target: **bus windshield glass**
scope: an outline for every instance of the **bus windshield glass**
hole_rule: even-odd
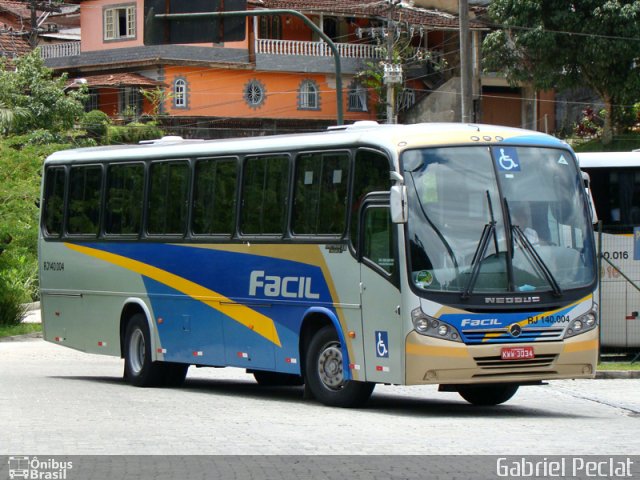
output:
[[[502,145],[421,149],[406,151],[402,157],[409,197],[408,245],[412,283],[420,290],[435,292],[458,292],[465,297],[473,293],[509,293],[552,292],[560,296],[564,290],[588,286],[595,280],[591,227],[583,198],[581,178],[572,156],[565,150],[549,148],[519,147]]]

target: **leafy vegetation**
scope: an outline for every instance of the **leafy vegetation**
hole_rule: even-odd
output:
[[[0,219],[0,290],[0,311],[2,315],[1,323],[11,323],[11,318],[20,310],[16,307],[10,307],[11,304],[31,301],[37,299],[37,238],[39,211],[39,193],[42,163],[47,156],[57,150],[69,148],[69,144],[28,145],[28,138],[22,137],[0,140]]]
[[[144,123],[132,122],[123,126],[110,125],[108,128],[106,143],[113,144],[135,144],[141,141],[161,138],[163,136],[163,132],[159,126],[154,122]]]
[[[619,370],[640,370],[640,362],[607,362],[603,361],[598,364],[597,370],[614,371]]]
[[[595,138],[585,141],[576,141],[571,145],[576,152],[590,152],[613,151],[619,151],[628,152],[636,149],[640,149],[640,133],[631,132],[625,134],[613,136],[611,142],[604,145],[600,138]]]
[[[0,104],[6,113],[6,121],[1,123],[5,133],[24,134],[39,129],[44,129],[53,133],[66,131],[72,128],[75,122],[82,114],[84,110],[83,101],[86,96],[84,88],[72,89],[67,88],[67,78],[66,73],[54,79],[52,70],[45,67],[38,50],[13,61],[13,69],[4,56],[0,61]]]
[[[490,4],[489,11],[492,21],[504,27],[489,33],[482,44],[486,70],[504,72],[511,84],[526,83],[542,90],[553,88],[561,89],[587,85],[604,100],[606,113],[602,129],[602,139],[605,144],[610,143],[617,128],[620,134],[624,128],[625,113],[640,97],[640,65],[637,61],[638,53],[636,39],[640,37],[640,3],[636,0],[585,0],[570,2],[563,0],[550,0],[543,2],[533,2],[529,0],[495,0]]]
[[[42,331],[42,325],[38,323],[27,323],[25,324],[21,324],[8,326],[4,326],[0,324],[0,338],[27,334],[34,333]]]

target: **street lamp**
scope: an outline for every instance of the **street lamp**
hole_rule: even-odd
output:
[[[82,85],[86,85],[88,83],[86,78],[74,78],[72,82],[63,88],[63,92],[66,92],[68,89]]]

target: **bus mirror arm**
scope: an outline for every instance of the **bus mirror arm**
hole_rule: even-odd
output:
[[[407,190],[405,185],[395,185],[391,187],[390,194],[390,205],[391,219],[393,223],[400,224],[407,223],[408,218],[407,199]]]
[[[595,204],[593,198],[590,187],[590,178],[587,172],[582,171],[581,173],[585,189],[586,197],[588,202],[588,206],[591,214],[592,222],[594,225],[598,224],[599,219],[595,208]]]

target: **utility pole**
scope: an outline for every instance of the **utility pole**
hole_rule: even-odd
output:
[[[41,0],[22,0],[29,4],[30,14],[30,28],[28,42],[31,48],[34,49],[38,46],[38,35],[39,29],[37,11],[46,12],[53,12],[60,13],[61,9],[57,6]]]
[[[468,18],[469,11],[468,4],[468,0],[459,0],[460,56],[461,90],[461,121],[464,123],[472,122],[472,107],[473,103],[472,84],[471,47],[470,34]]]
[[[395,85],[402,83],[402,66],[394,63],[394,49],[395,25],[393,19],[393,10],[395,6],[401,3],[401,0],[388,0],[389,4],[389,8],[387,18],[387,26],[386,30],[387,36],[386,41],[387,57],[387,61],[384,67],[384,72],[383,81],[386,86],[386,124],[392,124],[397,123],[395,114],[396,108]]]
[[[29,44],[32,49],[36,49],[38,42],[38,32],[37,17],[36,0],[31,0],[30,5],[30,15],[31,13],[30,23]]]

